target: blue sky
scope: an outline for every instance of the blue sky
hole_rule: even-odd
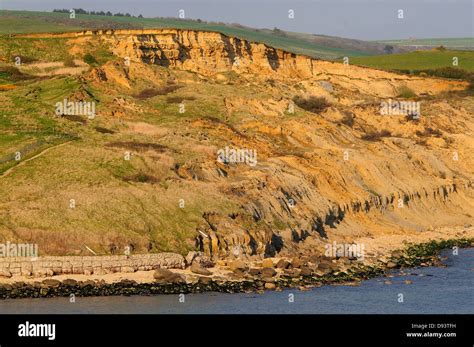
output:
[[[3,9],[32,10],[49,11],[55,8],[83,8],[89,10],[109,10],[113,12],[128,12],[135,15],[142,14],[146,17],[177,17],[179,9],[184,9],[187,18],[236,23],[259,28],[271,28],[276,27],[291,31],[330,35],[370,40],[380,39],[452,37],[472,37],[474,30],[474,0],[302,0],[285,1],[275,0],[190,0],[184,1],[140,0],[0,0]],[[288,19],[288,9],[294,9],[295,19]],[[404,10],[404,19],[398,19],[398,9]]]

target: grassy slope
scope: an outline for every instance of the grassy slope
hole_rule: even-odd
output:
[[[54,116],[54,104],[73,93],[79,86],[77,78],[62,76],[42,80],[31,80],[18,84],[16,89],[0,93],[0,100],[4,106],[0,120],[0,157],[10,157],[20,149],[23,161],[40,153],[45,149],[75,139],[66,145],[55,149],[21,167],[15,168],[9,175],[0,178],[0,193],[4,198],[2,202],[11,206],[16,204],[16,195],[25,196],[26,210],[35,211],[30,217],[13,208],[0,210],[0,231],[12,238],[29,236],[21,234],[8,235],[8,231],[22,229],[35,230],[43,241],[42,252],[51,254],[68,252],[60,246],[67,245],[69,239],[87,239],[87,243],[101,253],[109,251],[95,246],[99,244],[134,242],[141,250],[149,242],[154,251],[179,251],[184,253],[193,247],[187,240],[192,240],[204,211],[217,210],[232,213],[238,212],[240,208],[216,191],[201,188],[198,181],[185,186],[172,180],[175,176],[167,165],[170,154],[178,164],[189,161],[191,156],[200,154],[190,149],[174,153],[174,147],[184,148],[195,146],[186,142],[179,145],[169,139],[161,140],[152,135],[129,133],[126,127],[111,117],[98,117],[84,125]],[[166,103],[167,96],[159,96],[141,102],[156,111],[134,115],[133,121],[145,121],[155,127],[160,127],[165,122],[167,129],[186,129],[189,121],[201,117],[204,111],[219,115],[224,114],[223,109],[217,109],[212,97],[217,94],[216,87],[204,87],[196,92],[194,86],[178,90],[187,95],[202,95],[198,100],[187,102],[187,113],[179,114],[177,105]],[[125,148],[107,148],[107,144],[115,141],[129,141],[137,143],[164,143],[172,148],[164,154],[137,152],[131,161],[122,160]],[[154,185],[137,182],[130,183],[127,178],[141,174],[153,175],[159,182]],[[120,131],[113,135],[103,135],[94,130],[96,125]],[[20,163],[10,159],[6,162],[0,162],[0,175],[10,168]],[[101,101],[108,100],[108,91],[90,89]],[[236,93],[235,88],[219,86],[219,92],[231,95]],[[70,198],[75,198],[78,207],[74,210],[68,209]],[[11,214],[19,214],[21,222],[14,221],[7,216]],[[185,209],[179,208],[178,201],[179,197],[186,201]],[[33,180],[38,188],[31,191],[27,183]],[[156,66],[151,68],[166,75],[166,69]],[[34,208],[37,203],[41,206],[40,211]],[[103,110],[98,104],[99,113]],[[173,135],[170,139],[180,138]],[[18,189],[12,190],[12,184]]]
[[[452,67],[453,57],[458,57],[458,68],[470,71],[474,71],[474,51],[418,51],[402,54],[384,55],[380,56],[362,57],[355,57],[351,58],[351,63],[376,68],[390,70],[419,70],[434,69],[446,67]]]

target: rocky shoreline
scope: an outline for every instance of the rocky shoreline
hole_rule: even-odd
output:
[[[297,288],[304,290],[314,287],[329,284],[357,285],[359,281],[385,275],[391,270],[424,266],[435,266],[440,264],[439,254],[441,250],[456,247],[474,247],[474,238],[459,238],[440,241],[432,241],[415,244],[409,244],[405,249],[394,251],[386,261],[381,261],[373,265],[367,265],[355,260],[344,259],[332,260],[319,257],[307,257],[300,259],[280,259],[276,262],[271,259],[264,259],[259,268],[252,268],[242,261],[236,260],[226,264],[232,270],[227,276],[215,277],[206,276],[211,273],[198,262],[194,262],[193,276],[184,276],[180,273],[165,269],[156,269],[153,275],[154,281],[143,283],[128,279],[112,283],[107,283],[103,280],[90,280],[80,281],[68,278],[61,281],[56,279],[44,279],[43,281],[25,282],[20,281],[0,284],[0,299],[26,298],[88,296],[179,294],[210,292],[232,293],[247,292],[262,292],[266,290],[282,290],[286,288]]]

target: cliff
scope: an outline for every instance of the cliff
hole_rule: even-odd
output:
[[[2,236],[38,243],[45,254],[82,252],[82,244],[105,254],[131,244],[137,252],[170,250],[182,252],[196,248],[216,258],[223,258],[324,253],[324,245],[335,240],[348,243],[394,235],[406,237],[439,227],[461,226],[473,223],[474,140],[473,101],[462,93],[466,82],[408,76],[334,62],[320,61],[214,32],[168,29],[88,31],[78,33],[21,35],[17,38],[30,40],[39,47],[45,43],[39,39],[52,38],[63,39],[69,53],[78,59],[105,48],[113,57],[76,76],[63,72],[48,80],[47,88],[35,84],[19,86],[24,104],[42,102],[48,120],[57,122],[57,128],[72,133],[80,139],[46,154],[43,158],[15,168],[0,180],[0,192],[4,196],[1,231]],[[56,118],[49,104],[66,97],[98,100],[98,117],[71,125],[76,118]],[[410,101],[421,103],[421,117],[415,120],[408,115],[381,115],[381,103],[398,97],[401,87],[409,88],[415,95]],[[256,151],[256,165],[217,160],[217,152],[227,147]],[[310,96],[324,97],[327,102],[321,109],[310,109],[293,101]],[[15,94],[1,94],[4,104],[17,103]],[[78,207],[71,211],[64,207],[71,198],[77,199]],[[131,161],[122,160],[126,151],[134,154]],[[30,172],[36,189],[31,192]],[[18,202],[18,196],[27,196],[26,201]],[[15,114],[29,111],[9,110]],[[180,103],[187,107],[181,113]]]

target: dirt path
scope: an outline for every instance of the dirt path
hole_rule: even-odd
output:
[[[53,146],[47,148],[42,151],[34,156],[23,161],[20,161],[20,163],[10,168],[0,175],[0,179],[7,176],[15,169],[24,165],[28,162],[37,158],[52,150],[60,147],[69,143],[73,141],[74,140],[69,140],[71,141],[64,142],[60,144]]]

